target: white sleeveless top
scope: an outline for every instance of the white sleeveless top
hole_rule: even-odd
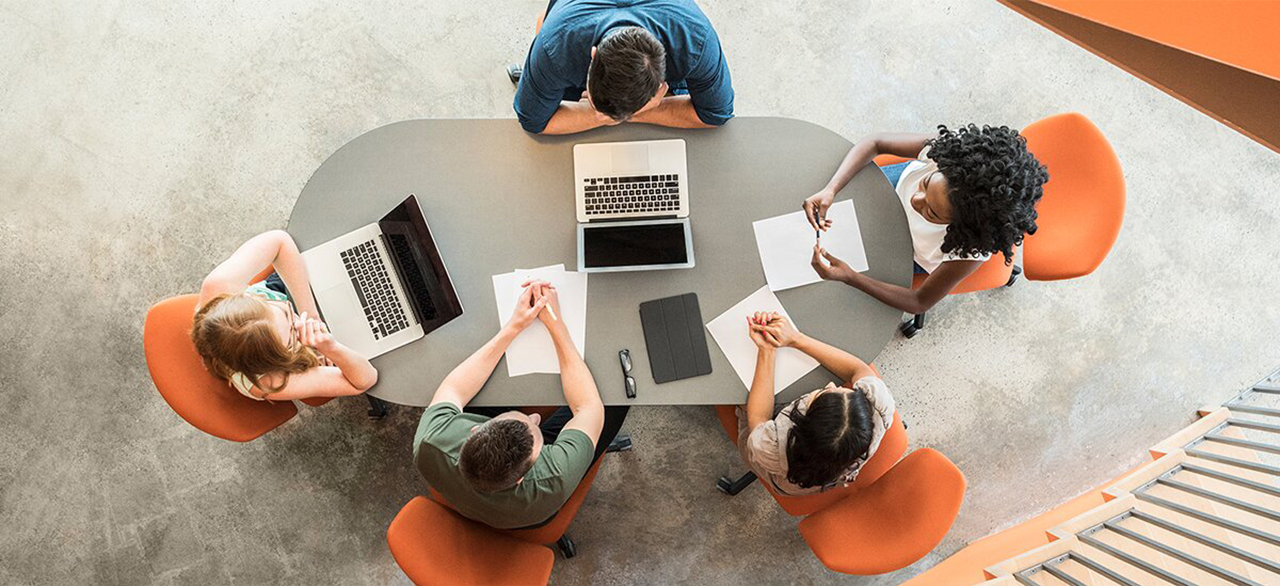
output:
[[[906,214],[913,243],[915,263],[927,272],[932,273],[944,262],[956,260],[969,260],[986,261],[992,256],[989,254],[972,257],[960,255],[955,252],[943,253],[941,247],[949,225],[932,223],[918,213],[911,204],[911,198],[919,189],[919,185],[925,178],[938,171],[938,165],[927,156],[930,147],[926,147],[919,155],[917,160],[908,163],[899,179],[895,189]]]

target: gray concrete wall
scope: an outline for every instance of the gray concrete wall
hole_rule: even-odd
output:
[[[410,463],[410,438],[418,410],[402,409],[383,422],[368,422],[358,399],[310,410],[258,441],[241,446],[209,437],[184,424],[158,397],[144,367],[140,333],[146,309],[157,299],[195,290],[203,275],[243,239],[282,224],[308,175],[343,142],[379,125],[414,117],[512,117],[504,64],[523,59],[541,1],[317,3],[0,0],[0,330],[0,584],[406,584],[385,546],[385,527],[401,505],[423,489]],[[1148,446],[1191,421],[1194,407],[1224,400],[1280,363],[1277,252],[1280,157],[991,1],[705,2],[701,3],[720,31],[733,73],[739,114],[791,116],[823,124],[852,139],[876,130],[929,130],[936,124],[985,123],[1021,126],[1057,111],[1083,111],[1109,136],[1125,168],[1130,198],[1125,227],[1110,258],[1089,278],[953,297],[934,309],[928,329],[912,341],[896,340],[876,359],[909,424],[912,447],[935,447],[950,456],[970,479],[966,503],[954,529],[934,554],[896,575],[861,580],[828,572],[813,558],[789,519],[758,486],[730,500],[713,489],[716,475],[742,469],[709,408],[637,408],[629,424],[638,448],[608,460],[572,530],[582,554],[556,564],[554,584],[899,582],[982,536],[1040,512],[1136,465]]]

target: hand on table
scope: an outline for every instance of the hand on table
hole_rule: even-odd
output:
[[[558,296],[558,291],[550,282],[540,281],[528,281],[524,284],[534,292],[534,299],[543,302],[547,310],[541,312],[537,317],[550,329],[564,328]]]
[[[751,316],[747,317],[748,329],[750,338],[760,350],[767,351],[772,351],[780,346],[772,339],[765,328],[776,319],[781,318],[780,314],[773,312],[757,312]]]
[[[523,331],[537,319],[547,303],[545,296],[539,294],[538,289],[543,285],[550,285],[539,281],[528,281],[521,285],[525,288],[519,297],[512,315],[505,325],[512,328],[517,332]]]
[[[855,271],[846,263],[828,252],[819,245],[815,245],[811,261],[811,265],[817,273],[823,280],[840,281],[846,282]]]
[[[801,340],[803,336],[787,317],[775,313],[769,322],[758,327],[767,341],[776,347],[793,347]]]
[[[832,221],[826,218],[827,209],[831,206],[834,200],[835,193],[828,188],[824,188],[808,198],[804,200],[803,205],[806,219],[815,230],[821,230],[825,231],[832,226]],[[819,220],[815,220],[815,211]]]

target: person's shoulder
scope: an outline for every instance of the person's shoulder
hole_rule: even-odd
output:
[[[870,375],[861,378],[853,383],[852,388],[861,391],[874,408],[886,417],[890,417],[896,407],[894,399],[887,385],[879,376]],[[887,425],[892,421],[887,421]]]
[[[565,429],[560,432],[555,442],[544,446],[535,464],[532,476],[534,480],[543,480],[558,479],[568,476],[577,476],[572,480],[577,481],[590,465],[594,452],[594,446],[588,434],[576,429]]]
[[[449,429],[452,423],[460,419],[463,413],[460,407],[454,403],[445,401],[428,406],[421,416],[417,432],[415,436],[415,444],[427,442]]]
[[[889,389],[883,379],[876,375],[867,375],[853,382],[852,388],[862,392],[872,399],[889,394]]]

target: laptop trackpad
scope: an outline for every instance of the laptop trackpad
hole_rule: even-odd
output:
[[[621,144],[611,147],[613,169],[613,175],[625,175],[646,174],[650,171],[649,160],[649,144]]]

